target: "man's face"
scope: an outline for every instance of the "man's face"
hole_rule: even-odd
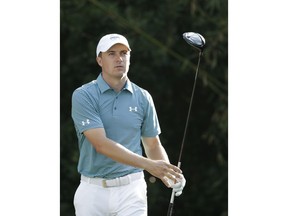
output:
[[[130,60],[130,52],[126,46],[121,44],[114,44],[108,51],[104,52],[101,53],[97,59],[98,64],[102,67],[102,71],[105,75],[117,78],[122,78],[123,76],[127,76],[128,70],[129,70]]]

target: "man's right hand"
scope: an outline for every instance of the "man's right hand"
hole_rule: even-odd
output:
[[[171,182],[177,182],[183,177],[181,169],[163,160],[150,160],[150,163],[148,168],[147,166],[145,170],[149,172],[152,175],[160,179],[167,187],[171,187]]]

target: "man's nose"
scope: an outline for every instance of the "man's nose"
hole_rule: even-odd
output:
[[[117,61],[121,61],[122,62],[123,61],[123,57],[119,54],[118,55],[117,53],[116,58]]]

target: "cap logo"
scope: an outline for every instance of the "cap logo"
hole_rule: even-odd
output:
[[[118,36],[112,36],[111,35],[110,40],[115,40],[121,38]]]

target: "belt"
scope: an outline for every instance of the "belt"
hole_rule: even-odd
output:
[[[144,176],[143,172],[137,172],[139,173],[135,173],[113,179],[109,179],[99,178],[96,177],[92,178],[81,175],[81,181],[87,182],[88,183],[93,184],[104,187],[104,188],[122,186],[127,185],[136,180],[138,180],[144,177]]]

